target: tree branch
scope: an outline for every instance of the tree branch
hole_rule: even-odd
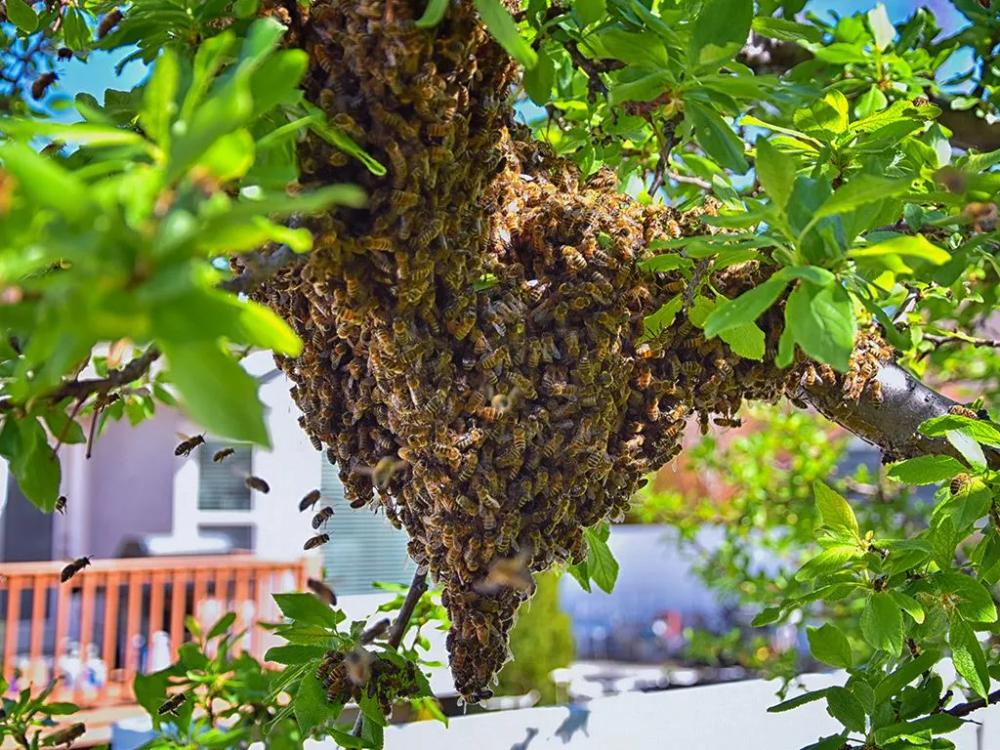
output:
[[[801,384],[797,396],[828,418],[867,442],[881,448],[887,459],[894,460],[929,454],[945,454],[961,459],[961,454],[944,439],[928,437],[919,433],[918,426],[928,419],[948,414],[951,408],[960,404],[928,387],[895,363],[889,362],[882,365],[876,376],[880,389],[880,398],[868,389],[856,400],[847,399],[839,384],[818,383],[812,386]],[[1000,466],[1000,455],[990,450],[988,457],[991,465]]]
[[[972,701],[956,705],[943,712],[956,717],[963,717],[975,711],[997,702],[1000,698],[1000,689],[989,694],[987,699],[980,698]]]

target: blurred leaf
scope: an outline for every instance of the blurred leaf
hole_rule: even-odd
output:
[[[414,24],[419,28],[431,28],[437,26],[443,18],[448,5],[448,0],[429,0],[422,15]]]
[[[535,52],[521,35],[511,15],[499,0],[474,0],[474,4],[484,24],[493,36],[508,53],[526,68],[531,69],[537,62],[537,56]]]
[[[701,5],[700,11],[694,20],[688,56],[694,64],[705,64],[727,58],[742,46],[748,37],[754,13],[753,0],[706,0]]]
[[[30,5],[24,0],[6,0],[6,10],[8,19],[17,27],[22,31],[30,34],[37,30],[39,20],[37,15]]]

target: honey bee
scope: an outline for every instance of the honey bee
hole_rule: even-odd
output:
[[[314,536],[307,540],[302,548],[306,551],[316,548],[329,542],[330,538],[329,534],[323,533]]]
[[[388,141],[385,146],[385,150],[389,159],[392,169],[393,188],[400,189],[405,185],[407,176],[409,175],[408,165],[398,144],[394,141]]]
[[[962,405],[956,404],[949,407],[949,414],[961,416],[971,419],[978,419],[978,415],[976,411]]]
[[[485,433],[482,429],[474,428],[458,438],[455,443],[455,447],[460,450],[466,450],[479,444],[485,438]]]
[[[58,75],[54,72],[47,72],[36,78],[32,84],[31,89],[32,97],[37,100],[43,98],[49,87],[58,79]]]
[[[416,193],[409,191],[396,189],[392,191],[390,199],[390,206],[393,212],[397,214],[401,214],[419,204],[420,196]]]
[[[60,581],[63,583],[67,582],[86,567],[91,565],[90,557],[85,556],[76,559],[62,569],[60,576]]]
[[[871,381],[869,385],[872,400],[877,404],[882,404],[884,400],[882,385],[880,381],[876,379]]]
[[[516,425],[512,431],[512,443],[515,450],[522,453],[524,452],[526,445],[526,431],[522,426]]]
[[[175,714],[178,709],[183,705],[186,699],[186,693],[181,692],[171,696],[159,706],[157,711],[158,715],[163,716],[169,714]]]
[[[391,456],[385,456],[378,461],[372,471],[373,484],[380,490],[384,490],[388,487],[392,477],[395,473],[405,467],[406,461],[396,459]]]
[[[197,447],[205,443],[204,435],[195,435],[184,440],[176,446],[174,453],[175,456],[187,456]]]
[[[371,666],[374,659],[371,653],[364,649],[359,647],[352,650],[345,657],[344,662],[350,682],[359,687],[366,685],[371,677]]]
[[[390,620],[387,618],[382,618],[362,633],[359,640],[363,644],[368,644],[384,636],[390,630]]]
[[[123,14],[120,10],[116,8],[104,16],[97,27],[97,38],[102,39],[108,35],[123,19]]]
[[[430,451],[433,456],[439,460],[454,464],[458,463],[461,459],[461,453],[456,447],[442,443],[433,443],[430,447]]]
[[[712,421],[717,425],[725,427],[737,428],[741,427],[743,423],[741,418],[737,417],[717,417]]]
[[[80,722],[76,722],[65,728],[56,731],[48,735],[43,739],[41,745],[49,747],[56,747],[64,744],[68,748],[76,740],[84,735],[86,731],[86,727],[84,723]],[[36,736],[35,740],[37,742]]]
[[[270,489],[269,485],[264,479],[251,475],[245,478],[244,483],[248,489],[257,491],[265,494],[269,493]]]
[[[333,589],[320,580],[312,578],[307,578],[307,587],[321,600],[332,606],[336,606],[337,602],[337,598]]]
[[[964,473],[960,473],[951,480],[949,487],[950,494],[954,496],[960,493],[969,485],[971,478],[969,474]]]
[[[324,506],[319,512],[315,514],[311,522],[312,528],[316,530],[333,516],[334,512],[332,508],[328,506]]]
[[[67,506],[67,497],[62,495],[58,497],[55,506],[55,510],[63,514],[65,513]]]
[[[227,447],[220,450],[214,453],[213,458],[213,462],[218,463],[224,461],[228,457],[235,453],[235,449],[231,447]]]
[[[368,498],[360,497],[353,500],[349,504],[352,509],[359,509],[365,506],[369,502]],[[326,543],[324,542],[319,542],[319,544]]]
[[[388,252],[392,250],[394,246],[394,241],[391,237],[381,236],[370,236],[364,240],[364,246],[367,250],[374,251]]]
[[[530,556],[525,550],[513,557],[497,559],[490,564],[486,576],[473,587],[481,594],[492,594],[502,589],[507,588],[522,592],[528,592],[532,590],[534,585],[528,566]]]

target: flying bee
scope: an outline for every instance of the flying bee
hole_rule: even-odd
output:
[[[483,579],[474,585],[475,590],[482,594],[492,594],[503,588],[508,588],[523,592],[531,591],[534,585],[528,566],[530,555],[527,550],[522,550],[519,554],[513,557],[494,560],[489,566],[487,574]]]
[[[319,511],[319,512],[315,514],[311,522],[313,530],[316,530],[333,516],[334,512],[330,506],[326,506]]]
[[[390,627],[390,622],[389,618],[383,618],[367,629],[362,633],[359,639],[361,643],[366,644],[370,643],[386,634]]]
[[[308,493],[301,499],[298,507],[300,512],[312,507],[321,499],[321,491],[318,489],[314,489]]]
[[[717,417],[713,420],[716,425],[726,427],[737,428],[741,427],[743,423],[741,418],[737,417]]]
[[[55,506],[55,510],[61,513],[65,513],[67,506],[67,500],[66,496],[59,496],[56,502]]]
[[[367,684],[371,676],[371,666],[374,659],[371,653],[362,648],[355,648],[345,656],[344,664],[346,665],[349,680],[355,685],[359,687]]]
[[[949,407],[949,413],[953,415],[962,416],[971,419],[978,419],[978,415],[976,411],[962,405],[955,404]]]
[[[218,463],[223,461],[227,458],[235,453],[235,449],[231,447],[227,447],[216,452],[213,456],[213,462]]]
[[[192,437],[188,437],[176,446],[174,453],[175,456],[187,456],[197,447],[205,443],[204,435],[197,435]]]
[[[91,565],[90,557],[85,556],[76,559],[62,569],[60,576],[60,581],[63,583],[67,582],[86,567]]]
[[[42,742],[43,746],[55,747],[60,745],[71,746],[73,742],[82,736],[86,731],[85,723],[77,722],[46,736]]]
[[[55,72],[47,72],[35,79],[31,87],[31,92],[34,99],[40,99],[44,97],[47,90],[59,77]]]
[[[337,598],[335,592],[323,582],[317,579],[311,578],[307,578],[307,587],[321,600],[332,606],[336,606],[337,602]]]
[[[102,39],[108,35],[123,19],[123,14],[120,10],[116,8],[103,17],[97,28],[97,38]]]
[[[266,494],[269,493],[270,489],[269,484],[264,480],[258,477],[250,475],[245,478],[244,483],[247,488],[253,490]]]
[[[158,715],[163,716],[169,714],[175,714],[176,712],[186,700],[186,693],[176,693],[170,697],[160,705],[157,711]]]
[[[326,533],[321,534],[318,534],[312,537],[305,542],[303,548],[306,551],[310,550],[330,542],[330,535]]]

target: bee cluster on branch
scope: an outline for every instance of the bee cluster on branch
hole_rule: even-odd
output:
[[[761,363],[740,358],[718,339],[706,339],[682,310],[671,325],[649,338],[643,320],[687,286],[679,272],[651,276],[636,268],[652,241],[695,232],[699,214],[681,215],[665,206],[642,206],[615,190],[614,177],[604,170],[586,180],[516,126],[506,98],[515,68],[479,23],[471,3],[452,4],[443,23],[430,31],[413,25],[424,4],[371,0],[359,3],[315,2],[299,28],[296,41],[312,58],[306,93],[339,127],[389,168],[386,177],[375,177],[319,137],[306,142],[300,154],[304,183],[357,182],[371,195],[368,211],[338,212],[313,221],[316,248],[303,266],[285,268],[255,294],[292,324],[306,344],[302,356],[277,360],[291,379],[304,430],[338,467],[351,506],[371,505],[409,533],[409,553],[437,581],[453,624],[447,642],[456,687],[467,701],[487,699],[497,671],[509,657],[508,636],[518,605],[531,594],[530,573],[586,555],[582,529],[607,518],[621,517],[644,477],[679,453],[681,433],[688,419],[732,421],[744,398],[776,400],[790,375],[774,366],[781,307],[764,314],[768,353]],[[759,282],[765,273],[753,261],[712,276],[713,288],[731,297]],[[338,700],[345,682],[331,677],[328,687]],[[332,656],[324,675],[341,673]],[[523,565],[523,577],[506,569]]]

